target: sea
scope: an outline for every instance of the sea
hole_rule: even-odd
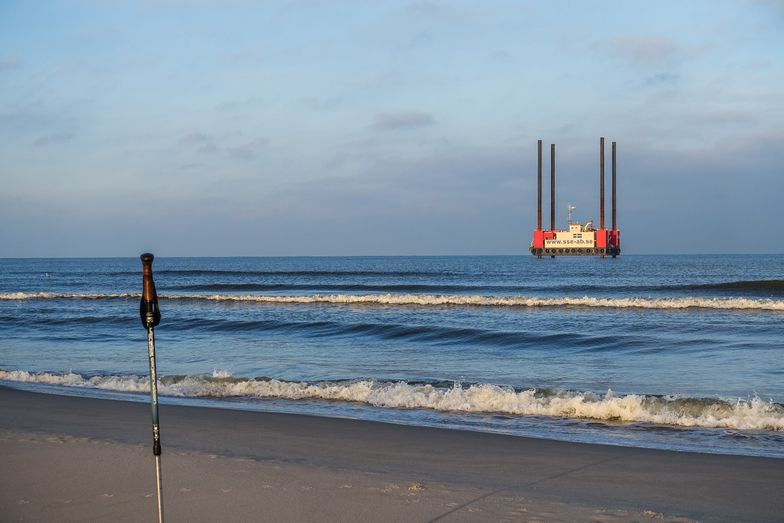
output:
[[[258,411],[274,411],[612,445],[784,458],[784,255],[647,256],[623,255],[617,258],[572,257],[537,259],[533,256],[156,258],[153,266],[162,318],[154,333],[162,403]],[[0,385],[54,394],[149,402],[147,337],[139,316],[142,266],[138,257],[79,259],[0,259]]]

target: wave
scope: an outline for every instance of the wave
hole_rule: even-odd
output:
[[[286,321],[271,319],[233,319],[218,317],[180,317],[176,321],[168,322],[165,330],[187,332],[191,331],[212,332],[274,332],[297,333],[305,337],[319,337],[323,336],[346,337],[364,336],[383,340],[412,341],[444,346],[457,344],[478,345],[496,347],[546,346],[556,344],[584,350],[600,348],[605,350],[623,343],[630,343],[633,337],[635,350],[639,350],[647,341],[644,337],[595,335],[583,333],[553,333],[510,331],[465,327],[374,322],[310,321]],[[139,320],[131,316],[110,314],[105,316],[87,315],[75,315],[52,318],[35,315],[25,316],[0,315],[0,325],[15,328],[22,326],[32,327],[73,326],[88,325],[93,326],[136,325]],[[57,339],[61,339],[64,334],[60,332]],[[94,330],[84,333],[95,334]]]
[[[156,274],[193,277],[204,276],[241,276],[264,277],[268,276],[279,277],[344,277],[348,276],[389,277],[434,276],[441,277],[451,274],[457,276],[462,273],[450,273],[427,271],[418,271],[414,270],[408,271],[350,270],[321,271],[317,270],[266,271],[221,270],[215,269],[157,269]],[[109,276],[138,276],[140,271],[109,272]]]
[[[16,327],[20,325],[51,326],[55,326],[64,325],[68,326],[79,325],[125,325],[131,323],[135,324],[138,319],[128,316],[109,315],[101,316],[93,315],[89,314],[85,315],[79,315],[75,314],[71,316],[64,316],[50,317],[39,315],[0,315],[0,325],[12,325]]]
[[[681,309],[750,310],[784,311],[784,300],[764,298],[720,298],[698,297],[649,298],[636,297],[624,298],[584,297],[551,297],[456,295],[378,294],[293,295],[285,296],[266,295],[194,294],[159,295],[159,299],[176,300],[192,300],[222,302],[252,302],[270,304],[316,304],[422,306],[482,306],[532,308],[567,307],[676,310]],[[57,299],[124,299],[139,298],[141,294],[78,294],[41,292],[37,293],[18,293],[0,293],[0,300]]]
[[[769,294],[784,294],[784,280],[740,280],[725,282],[677,284],[643,285],[577,285],[573,284],[563,285],[516,287],[520,290],[539,291],[606,291],[641,292],[684,291],[704,290],[709,291],[732,291],[744,293]]]
[[[550,346],[565,347],[580,351],[603,350],[624,350],[629,347],[638,352],[651,345],[646,337],[627,334],[621,336],[581,333],[544,333],[537,331],[509,331],[471,327],[455,327],[438,325],[372,322],[312,321],[287,321],[272,319],[233,319],[212,317],[180,317],[165,324],[168,332],[227,332],[231,333],[252,332],[295,334],[306,338],[319,337],[366,337],[383,340],[416,342],[439,346],[465,345],[491,347],[535,347],[539,349]],[[138,319],[128,315],[110,315],[105,316],[81,315],[53,318],[37,316],[23,316],[0,315],[0,326],[9,326],[14,329],[22,327],[92,326],[97,327],[137,325]],[[83,331],[82,336],[98,335],[96,330]],[[59,331],[54,339],[62,340],[65,334]],[[43,331],[35,333],[38,337],[45,335]]]
[[[422,286],[436,288],[443,287],[456,290],[469,289],[535,291],[561,290],[570,291],[610,291],[645,292],[701,290],[716,291],[732,291],[746,293],[784,294],[784,280],[776,279],[766,280],[742,280],[722,282],[672,284],[627,285],[581,285],[573,283],[562,285],[488,285],[474,286],[427,284]],[[209,269],[162,269],[155,272],[162,275],[193,277],[206,277],[225,276],[229,277],[322,278],[372,277],[405,278],[415,277],[458,278],[466,277],[468,273],[461,271],[450,271],[442,272],[411,270],[288,270],[231,270]],[[277,285],[284,289],[288,284],[257,284],[253,283],[221,284],[194,285],[192,289],[183,285],[182,290],[225,290],[246,288],[250,290],[266,290],[268,285],[270,290]],[[346,286],[336,285],[334,289],[359,290],[377,288],[381,290],[389,286],[383,285],[354,286],[348,283]],[[122,271],[107,273],[111,276],[138,276],[138,271]],[[389,288],[389,290],[406,290],[407,284],[401,284],[399,288]],[[314,288],[301,284],[294,284],[291,288]],[[509,278],[516,279],[518,275],[510,272]],[[418,285],[411,285],[411,291],[417,290]],[[330,288],[329,286],[315,285],[320,288]]]
[[[254,291],[347,291],[435,293],[442,294],[452,292],[499,292],[503,293],[520,292],[551,292],[555,291],[578,292],[658,292],[677,291],[681,292],[699,290],[711,292],[731,291],[735,293],[759,295],[775,295],[784,294],[784,280],[749,280],[717,283],[699,284],[667,285],[557,285],[552,286],[530,285],[470,285],[430,283],[424,284],[403,283],[399,284],[331,283],[215,283],[173,285],[160,288],[175,291],[212,291],[217,292]]]
[[[205,284],[194,284],[160,287],[161,290],[196,291],[262,291],[309,290],[346,291],[416,292],[452,292],[486,290],[515,290],[513,287],[495,287],[460,285],[428,284],[325,284],[318,283],[306,284],[273,283],[209,283]]]
[[[216,371],[213,375],[170,376],[160,378],[159,393],[164,396],[211,398],[279,398],[293,400],[319,400],[353,402],[381,408],[424,409],[445,412],[488,414],[495,413],[518,416],[537,416],[688,427],[721,428],[747,430],[784,431],[784,405],[764,401],[759,398],[731,400],[630,394],[617,396],[611,390],[604,394],[536,389],[519,390],[490,384],[452,385],[398,381],[352,380],[312,382],[295,382],[268,378],[250,379],[232,377],[227,371]],[[10,371],[0,370],[0,380],[139,393],[149,393],[149,381],[146,377],[130,375],[106,375],[89,377],[74,373],[36,373],[22,370]]]
[[[738,281],[714,283],[683,286],[689,289],[698,290],[698,289],[713,290],[727,290],[749,292],[767,292],[777,294],[784,294],[784,280],[743,280]]]
[[[353,336],[362,335],[389,340],[408,340],[445,345],[459,343],[478,344],[492,346],[518,346],[526,344],[568,340],[569,346],[586,347],[601,345],[606,346],[611,340],[603,336],[592,336],[578,333],[570,334],[549,334],[491,330],[476,328],[463,328],[427,325],[416,325],[393,323],[348,323],[333,321],[319,321],[233,320],[199,318],[182,320],[172,324],[168,329],[181,330],[197,329],[216,332],[225,331],[299,331],[311,336]]]
[[[113,299],[140,299],[141,293],[64,293],[42,292],[15,292],[13,293],[0,293],[0,300],[35,300],[58,299],[81,299],[90,300]]]
[[[510,285],[482,284],[468,285],[451,283],[321,283],[317,281],[305,283],[271,283],[239,282],[201,283],[159,286],[159,290],[196,291],[277,291],[294,290],[363,291],[392,292],[431,292],[435,293],[458,292],[604,292],[645,293],[701,291],[759,295],[784,295],[784,280],[741,280],[725,282],[689,284],[634,285],[630,284],[615,285],[587,284],[528,285],[520,284]],[[443,278],[443,274],[420,273],[360,272],[274,272],[252,273],[237,271],[167,271],[174,274],[198,276],[205,275],[284,276],[300,277],[308,275],[325,277],[332,276],[387,276],[396,277],[419,276],[436,276]],[[89,287],[90,282],[70,281],[69,286]],[[138,272],[123,272],[110,275],[129,275],[138,276]]]

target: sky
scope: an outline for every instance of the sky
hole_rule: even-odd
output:
[[[398,255],[526,254],[536,223],[536,141],[558,144],[557,221],[565,228],[567,203],[576,205],[575,220],[598,220],[599,136],[607,137],[607,175],[611,140],[618,143],[618,221],[624,253],[784,253],[784,0],[640,1],[248,1],[235,0],[35,1],[0,0],[0,257],[135,256],[147,250],[163,256]]]

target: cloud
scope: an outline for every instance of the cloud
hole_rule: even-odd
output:
[[[27,133],[32,136],[43,135],[51,133],[53,129],[68,129],[79,128],[81,121],[81,112],[85,105],[75,102],[59,105],[48,103],[44,99],[36,98],[23,103],[9,104],[5,107],[0,107],[6,111],[0,114],[0,131],[13,131],[17,133]]]
[[[408,14],[418,17],[447,18],[453,18],[456,16],[454,10],[447,4],[424,0],[411,3],[405,9]]]
[[[276,237],[267,244],[271,252],[339,254],[459,254],[468,252],[509,253],[522,251],[527,241],[520,242],[517,237],[524,210],[519,201],[529,180],[519,174],[525,163],[516,147],[471,148],[449,146],[423,155],[389,154],[385,151],[368,151],[357,142],[358,160],[352,165],[351,174],[341,171],[332,176],[311,180],[286,182],[264,193],[264,206],[258,206],[259,196],[250,201],[251,223],[275,223]]]
[[[752,3],[758,5],[766,7],[770,7],[780,12],[780,14],[784,15],[784,0],[752,0]]]
[[[435,124],[432,114],[420,112],[398,112],[396,113],[382,113],[377,115],[371,127],[378,130],[391,130],[409,128],[425,127]]]
[[[675,42],[671,39],[663,37],[645,36],[624,36],[605,41],[601,45],[604,49],[612,55],[622,59],[626,60],[635,65],[643,67],[649,67],[666,62],[676,56],[678,51],[678,47]]]
[[[247,0],[145,0],[141,3],[144,7],[158,9],[183,8],[187,9],[200,8],[205,8],[241,6],[247,4],[253,4]]]
[[[200,153],[213,154],[224,153],[233,158],[244,160],[251,160],[256,158],[259,152],[269,144],[268,138],[258,138],[235,145],[220,145],[215,138],[211,135],[200,132],[193,132],[185,135],[179,140],[179,144],[184,147]]]
[[[205,134],[200,132],[194,132],[185,135],[180,139],[180,143],[184,145],[202,145],[206,143],[212,143],[213,140],[211,136]]]
[[[218,152],[219,148],[215,143],[214,139],[212,136],[199,132],[193,132],[182,137],[179,141],[180,144],[186,147],[194,149],[199,152],[204,153],[213,153]]]
[[[73,140],[74,136],[72,133],[52,133],[40,137],[36,139],[32,144],[36,147],[44,147],[46,146],[60,144],[69,142]]]
[[[298,100],[306,107],[313,110],[330,110],[336,108],[345,102],[345,97],[341,94],[323,98],[315,97],[302,97]]]
[[[231,100],[224,101],[216,106],[217,110],[222,112],[237,113],[242,113],[261,105],[262,100],[254,96],[250,96],[243,99]]]
[[[664,71],[660,71],[649,76],[643,80],[642,85],[645,87],[650,87],[662,85],[675,85],[680,78],[679,74]]]
[[[269,143],[269,140],[265,138],[259,138],[237,146],[226,149],[230,155],[236,158],[244,160],[251,160],[256,158],[261,149],[266,148]]]
[[[20,58],[14,57],[0,57],[0,71],[9,70],[19,68],[23,66],[24,62]]]
[[[431,45],[434,41],[433,35],[428,31],[423,31],[414,35],[410,40],[408,46],[414,49]]]
[[[713,126],[740,125],[753,124],[756,120],[755,116],[751,113],[737,110],[715,110],[695,113],[687,115],[689,123],[700,125]]]

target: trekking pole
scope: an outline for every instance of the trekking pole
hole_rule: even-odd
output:
[[[143,267],[143,291],[140,306],[140,313],[142,324],[147,330],[152,416],[153,450],[156,466],[157,498],[158,519],[159,523],[163,523],[163,510],[161,464],[161,450],[158,414],[157,381],[157,374],[155,357],[154,328],[159,324],[161,316],[158,306],[156,289],[154,284],[152,270],[153,254],[145,253],[140,256]]]

